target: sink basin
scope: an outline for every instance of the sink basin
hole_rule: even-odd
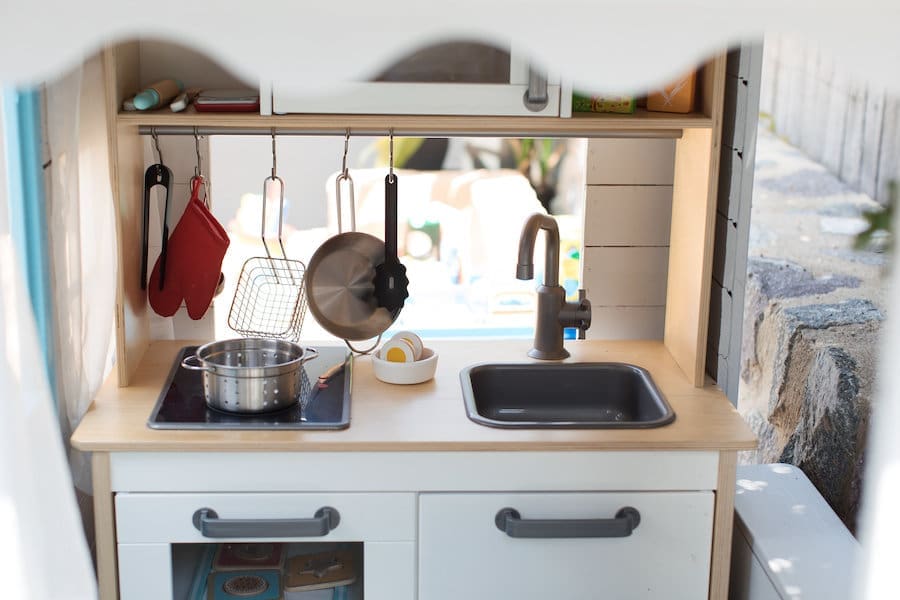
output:
[[[472,421],[486,426],[510,428],[648,428],[666,425],[675,419],[675,414],[645,369],[625,363],[597,363],[529,364],[480,364],[463,369],[460,375],[467,414]]]

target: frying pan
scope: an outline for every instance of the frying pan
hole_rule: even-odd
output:
[[[399,307],[392,311],[379,305],[375,287],[376,268],[385,262],[385,244],[375,236],[355,231],[355,208],[352,180],[346,170],[336,177],[336,200],[339,233],[325,241],[313,255],[307,268],[306,281],[308,305],[310,311],[323,328],[330,333],[345,340],[350,348],[356,351],[349,342],[379,337],[394,322],[400,311]],[[341,184],[344,180],[348,183],[351,225],[349,231],[343,231],[341,213]]]

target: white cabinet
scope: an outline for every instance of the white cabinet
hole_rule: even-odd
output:
[[[351,589],[350,598],[412,600],[415,596],[415,495],[394,493],[121,493],[116,496],[116,528],[120,599],[125,600],[189,600],[185,580],[194,577],[194,567],[207,544],[231,542],[276,542],[289,544],[294,553],[315,552],[338,545],[357,549],[359,580]]]
[[[571,87],[561,84],[559,76],[530,70],[526,56],[514,46],[508,50],[471,42],[446,42],[423,48],[403,58],[366,81],[350,81],[331,86],[323,92],[304,82],[265,82],[260,86],[261,114],[315,113],[320,114],[465,115],[571,117]]]
[[[194,567],[208,545],[223,542],[282,542],[290,545],[290,556],[320,551],[321,544],[340,545],[357,553],[360,579],[351,591],[350,600],[416,600],[585,598],[695,600],[708,597],[712,576],[718,452],[702,451],[520,452],[204,452],[114,453],[111,460],[120,600],[189,600],[184,579],[201,570]],[[340,519],[324,522],[323,509],[334,509]]]
[[[619,492],[607,493],[421,494],[419,502],[419,599],[430,600],[515,598],[521,600],[556,598],[664,598],[668,600],[705,598],[708,591],[714,497],[712,492]]]

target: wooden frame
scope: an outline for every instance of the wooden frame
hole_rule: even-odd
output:
[[[138,284],[140,264],[140,249],[136,241],[141,239],[141,192],[143,188],[143,156],[140,137],[136,126],[118,126],[118,109],[121,105],[121,100],[139,86],[138,73],[134,66],[139,60],[138,42],[133,42],[106,49],[103,56],[103,63],[107,97],[107,115],[113,195],[115,205],[119,261],[116,308],[116,335],[117,373],[120,386],[127,386],[135,367],[139,363],[150,340],[149,317],[146,296]]]
[[[116,545],[114,495],[112,490],[110,453],[105,452],[94,452],[92,456],[93,499],[98,587],[99,597],[105,600],[118,598],[117,552]]]
[[[513,137],[528,131],[529,135],[564,136],[592,134],[609,137],[619,135],[682,136],[677,140],[666,310],[665,344],[689,380],[698,387],[704,383],[719,152],[726,60],[722,54],[699,68],[699,112],[687,114],[657,113],[639,110],[633,115],[579,114],[569,118],[376,115],[309,115],[201,114],[189,109],[179,114],[164,110],[141,113],[117,112],[123,100],[139,90],[140,56],[139,41],[108,48],[104,52],[108,101],[113,183],[118,221],[120,276],[117,297],[117,341],[119,385],[126,387],[150,341],[148,310],[145,297],[138,286],[139,252],[136,245],[124,241],[140,239],[140,194],[143,163],[139,126],[181,126],[241,129],[273,127],[342,134],[348,127],[355,130],[436,131],[444,134],[470,135],[485,131]]]
[[[726,600],[728,596],[731,565],[730,560],[732,544],[736,475],[737,453],[732,451],[724,451],[719,453],[718,480],[716,492],[715,509],[713,528],[713,540],[709,598],[713,600]]]

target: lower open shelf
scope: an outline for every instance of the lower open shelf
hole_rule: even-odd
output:
[[[364,543],[360,542],[326,543],[257,543],[186,544],[172,544],[173,599],[181,600],[363,600]],[[309,586],[302,590],[286,589],[290,567],[294,566],[294,584],[298,565],[304,565],[313,560],[312,568],[304,571],[306,580],[321,579],[319,590]],[[336,585],[326,583],[339,568],[354,575],[352,582]],[[348,564],[343,564],[345,557],[349,557]]]

